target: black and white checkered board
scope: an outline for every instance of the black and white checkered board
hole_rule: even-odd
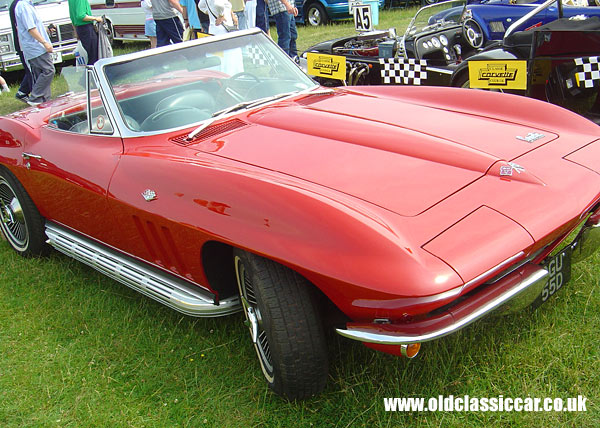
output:
[[[585,88],[593,88],[596,83],[600,81],[600,57],[596,56],[592,57],[575,58],[574,61],[577,66],[583,69],[583,71],[577,72],[576,75],[579,85]]]
[[[272,55],[268,52],[264,53],[263,50],[256,46],[251,45],[246,48],[247,53],[246,53],[248,57],[254,65],[258,66],[262,66],[266,65],[270,62],[273,63],[274,59]]]
[[[388,84],[392,83],[396,84],[415,85],[420,85],[422,81],[427,79],[427,64],[426,60],[422,60],[399,58],[380,58],[379,61],[382,66],[381,69],[381,76],[384,84]]]

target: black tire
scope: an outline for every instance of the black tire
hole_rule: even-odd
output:
[[[317,2],[313,2],[307,7],[306,12],[306,23],[311,26],[316,26],[323,25],[327,24],[328,20],[328,16],[325,10],[321,4]]]
[[[452,86],[456,87],[465,88],[470,88],[470,83],[468,69],[466,69],[456,78],[452,84]]]
[[[15,251],[23,256],[31,256],[42,255],[48,251],[48,247],[45,242],[44,221],[31,199],[19,181],[7,170],[0,166],[0,229],[8,242]]]
[[[263,374],[270,388],[276,393],[290,400],[303,399],[317,394],[322,391],[326,384],[328,375],[327,347],[316,293],[309,282],[297,273],[273,261],[239,250],[234,250],[235,271],[246,321]]]

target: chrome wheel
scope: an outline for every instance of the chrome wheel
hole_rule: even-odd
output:
[[[313,26],[317,26],[326,24],[328,19],[327,15],[323,7],[318,3],[314,3],[309,6],[307,10],[306,19],[309,25]]]
[[[29,241],[29,233],[23,210],[20,202],[12,186],[2,177],[0,177],[0,226],[6,238],[17,251],[26,251]]]
[[[238,256],[234,257],[237,281],[244,314],[246,319],[245,324],[249,329],[252,342],[259,358],[260,365],[264,375],[269,382],[273,382],[273,362],[270,348],[266,333],[263,326],[263,319],[258,304],[256,296],[255,288],[249,273],[246,269],[244,264]]]

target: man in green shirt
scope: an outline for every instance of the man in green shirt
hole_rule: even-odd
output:
[[[87,65],[93,65],[98,59],[98,37],[93,25],[92,25],[94,21],[101,23],[103,21],[101,17],[96,17],[91,14],[91,7],[88,0],[68,0],[70,19],[76,29],[77,35],[87,53],[88,58]]]

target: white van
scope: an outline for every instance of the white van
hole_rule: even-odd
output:
[[[70,20],[67,0],[33,0],[36,9],[43,20],[44,24],[54,48],[53,57],[53,61],[57,63],[74,58],[74,52],[77,45],[77,39],[75,30]],[[0,70],[5,71],[9,71],[23,68],[15,48],[12,29],[9,14],[9,7],[13,0],[0,0]]]
[[[112,0],[90,0],[90,3],[93,15],[98,16],[105,16],[113,40],[149,40],[145,35],[145,14],[142,8],[140,1]]]

